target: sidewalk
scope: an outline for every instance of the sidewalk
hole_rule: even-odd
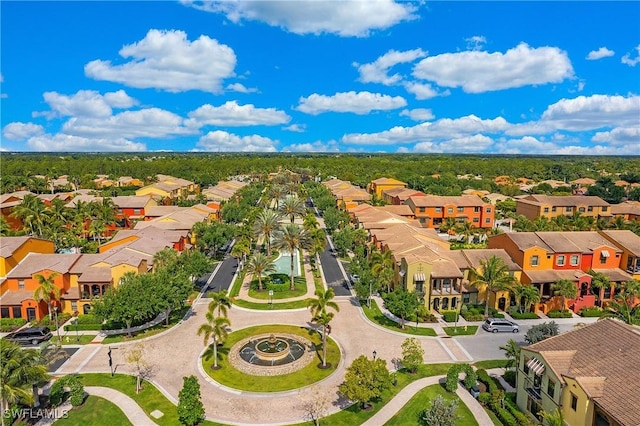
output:
[[[134,400],[125,394],[110,388],[92,386],[88,386],[83,389],[89,394],[103,398],[116,405],[123,412],[133,425],[138,426],[156,426],[156,423],[152,421]],[[157,411],[159,415],[161,412]]]

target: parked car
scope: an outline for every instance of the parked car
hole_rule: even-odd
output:
[[[351,279],[352,283],[355,283],[359,281],[359,275],[355,274],[353,274],[352,276],[351,274]]]
[[[28,328],[16,331],[5,336],[5,339],[15,342],[22,345],[36,345],[48,340],[52,337],[52,333],[48,327],[36,327],[32,328]]]
[[[475,399],[478,399],[480,392],[479,386],[477,384],[468,389],[470,393]]]
[[[503,331],[508,332],[518,333],[520,330],[519,325],[511,321],[505,319],[495,318],[488,318],[482,325],[483,329],[489,332],[495,333]]]

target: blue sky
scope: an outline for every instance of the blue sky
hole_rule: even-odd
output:
[[[515,154],[640,155],[640,2],[400,2],[378,1],[100,2],[35,2],[1,1],[1,151],[177,151],[475,153]]]

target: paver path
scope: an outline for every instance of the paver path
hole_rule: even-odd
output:
[[[125,394],[113,389],[102,387],[88,386],[83,389],[89,394],[101,397],[111,402],[120,408],[133,425],[138,426],[156,426],[156,423],[152,421],[134,400]]]

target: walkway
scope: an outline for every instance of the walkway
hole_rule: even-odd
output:
[[[103,398],[114,404],[123,411],[123,412],[132,424],[136,426],[156,426],[156,423],[152,421],[134,400],[125,394],[113,389],[104,387],[87,386],[83,389],[89,394]]]

